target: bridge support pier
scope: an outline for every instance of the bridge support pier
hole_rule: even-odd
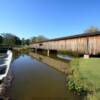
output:
[[[35,53],[37,53],[37,49],[35,47]]]
[[[42,55],[51,56],[56,56],[57,54],[57,50],[45,49],[34,48],[30,49],[35,53],[44,54]]]
[[[47,50],[47,56],[51,55],[50,54],[50,50]]]
[[[84,54],[84,59],[89,59],[89,54]]]
[[[57,51],[56,50],[52,50],[48,49],[47,52],[47,56],[52,56],[52,57],[57,55]]]

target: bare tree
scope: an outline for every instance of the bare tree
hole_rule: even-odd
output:
[[[100,31],[97,27],[92,26],[84,31],[86,32],[84,33],[88,33]]]

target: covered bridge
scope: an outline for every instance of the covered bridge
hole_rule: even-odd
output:
[[[94,55],[100,54],[100,31],[96,32],[88,33],[85,33],[76,35],[64,37],[60,38],[52,39],[40,42],[37,42],[30,45],[31,48],[36,49],[52,50],[63,51],[68,51],[75,52],[83,54],[87,54]]]

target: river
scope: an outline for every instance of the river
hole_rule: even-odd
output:
[[[62,72],[58,71],[55,69],[46,64],[45,64],[34,58],[26,54],[21,54],[21,55],[17,57],[17,58],[13,60],[11,67],[11,69],[13,73],[14,77],[11,87],[8,91],[8,95],[13,99],[10,100],[82,100],[82,97],[75,95],[67,89],[66,84],[66,80],[65,82],[66,77]]]

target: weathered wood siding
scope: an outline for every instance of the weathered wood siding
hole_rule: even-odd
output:
[[[94,37],[96,36],[92,37],[89,37],[89,52],[90,54],[94,54],[94,55],[98,53],[100,53],[100,36]]]
[[[33,48],[37,48],[45,49],[49,50],[47,49],[54,50],[58,50],[71,51],[73,52],[84,53],[82,54],[86,53],[93,54],[94,55],[100,53],[100,35],[96,36],[84,37],[80,37],[69,39],[59,40],[53,41],[55,40],[51,41],[43,42],[39,43],[35,43],[30,46]]]

